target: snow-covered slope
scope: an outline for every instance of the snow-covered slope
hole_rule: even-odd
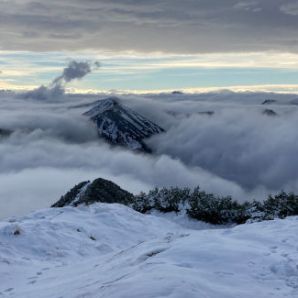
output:
[[[39,211],[17,220],[12,220],[0,223],[0,297],[29,298],[66,298],[117,297],[121,298],[158,297],[202,297],[207,298],[298,297],[298,236],[297,232],[298,217],[290,217],[286,219],[243,225],[226,229],[218,229],[198,222],[191,224],[180,220],[174,223],[168,213],[167,219],[162,216],[142,215],[124,206],[115,204],[96,204],[89,206],[54,208]]]
[[[138,150],[150,152],[150,150],[147,145],[143,141],[144,139],[164,131],[161,127],[134,111],[120,104],[119,99],[114,97],[111,97],[97,102],[95,106],[83,115],[87,116],[96,123],[99,135],[108,141],[113,144],[125,146],[133,150]]]

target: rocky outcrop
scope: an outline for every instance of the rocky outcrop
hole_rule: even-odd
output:
[[[90,118],[96,124],[98,133],[99,136],[109,142],[110,144],[123,146],[133,150],[148,152],[152,150],[145,144],[144,140],[158,133],[164,132],[164,129],[143,116],[120,103],[119,99],[115,97],[111,97],[97,102],[95,106],[84,114],[86,116]]]
[[[100,178],[98,178],[92,182],[88,181],[82,182],[75,186],[68,192],[59,199],[52,207],[59,207],[84,205],[88,205],[99,202],[106,203],[118,203],[122,204],[127,205],[133,202],[134,198],[133,194],[129,193],[130,192],[124,190],[116,184],[110,181]]]

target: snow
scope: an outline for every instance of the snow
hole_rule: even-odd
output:
[[[165,216],[156,213],[145,215],[138,213],[127,207],[116,204],[96,204],[89,206],[57,208],[40,210],[22,218],[6,220],[0,223],[0,297],[29,298],[95,298],[107,297],[111,298],[170,297],[234,298],[298,297],[298,217],[290,217],[286,219],[249,224],[228,228],[217,229],[213,226],[190,221],[183,215],[170,214]]]
[[[85,115],[90,117],[91,118],[103,113],[106,111],[113,109],[117,104],[118,106],[118,99],[114,97],[109,97],[111,98],[105,98],[107,99],[97,101],[96,105],[90,110],[85,113]]]
[[[78,194],[76,196],[71,205],[72,206],[76,206],[76,205],[80,200],[83,194],[84,194],[88,187],[91,183],[92,182],[87,182],[80,190]]]

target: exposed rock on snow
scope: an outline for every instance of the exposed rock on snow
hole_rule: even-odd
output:
[[[153,135],[163,132],[164,129],[136,112],[121,104],[119,99],[115,97],[111,97],[97,102],[95,106],[84,114],[84,115],[89,117],[92,121],[96,123],[99,136],[103,138],[112,144],[124,146],[130,149],[148,152],[151,152],[150,148],[144,143],[144,139],[151,137]]]
[[[127,205],[133,202],[133,195],[130,193],[120,188],[119,186],[112,182],[101,178],[98,178],[91,183],[90,181],[82,182],[75,186],[68,192],[63,196],[61,197],[59,201],[55,203],[52,207],[78,206],[82,204],[89,205],[97,202],[112,203],[119,203]]]

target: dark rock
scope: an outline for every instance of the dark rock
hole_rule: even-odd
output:
[[[56,202],[56,203],[51,206],[52,207],[62,207],[70,205],[74,205],[75,201],[75,199],[79,197],[79,195],[82,191],[86,185],[90,183],[90,181],[85,181],[76,185]]]
[[[63,196],[61,197],[59,201],[52,205],[52,207],[77,206],[82,204],[89,205],[97,202],[108,203],[118,203],[122,204],[127,205],[131,204],[134,200],[134,195],[124,190],[114,183],[110,181],[100,178],[99,178],[91,182],[82,182],[73,188]]]
[[[16,229],[13,233],[13,235],[17,236],[21,234],[20,230],[18,229]]]
[[[202,112],[197,113],[201,115],[213,116],[215,112],[213,111],[204,111]]]
[[[178,91],[176,90],[172,92],[172,95],[183,95],[183,92],[182,91]]]
[[[276,100],[271,99],[267,99],[263,101],[262,104],[263,105],[267,105],[276,103]]]
[[[269,116],[277,116],[278,115],[274,110],[270,109],[267,109],[263,110],[262,114]]]
[[[12,131],[7,129],[0,128],[0,137],[7,137],[11,135],[12,133]]]

